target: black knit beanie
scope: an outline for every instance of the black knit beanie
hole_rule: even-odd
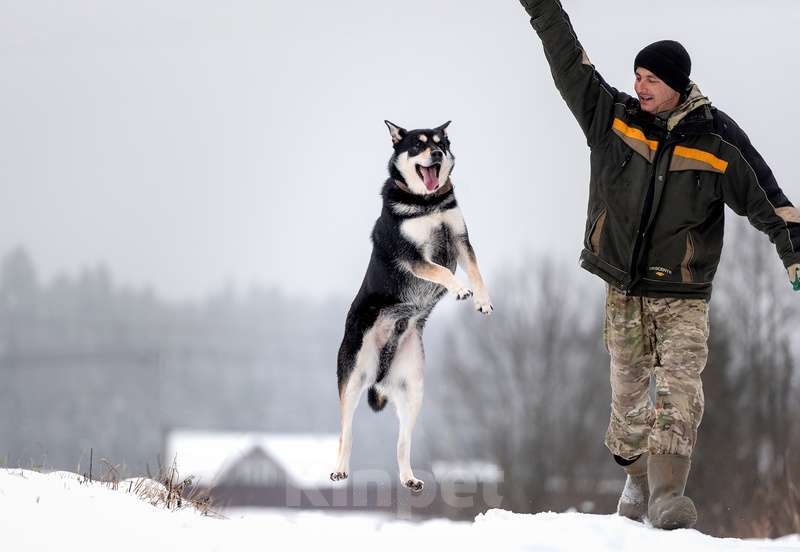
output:
[[[678,42],[670,40],[662,40],[647,46],[639,52],[635,59],[634,70],[641,67],[651,71],[675,91],[682,93],[686,90],[690,82],[691,64],[691,59],[685,48]]]

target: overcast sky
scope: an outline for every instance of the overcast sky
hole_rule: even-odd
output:
[[[192,298],[228,283],[273,285],[314,296],[356,293],[370,254],[369,234],[380,207],[378,195],[391,149],[384,118],[410,128],[436,126],[451,118],[450,136],[457,159],[454,181],[480,261],[489,280],[524,251],[551,252],[577,268],[586,208],[589,156],[582,136],[555,89],[538,40],[517,0],[300,1],[20,0],[0,4],[0,254],[20,243],[28,248],[46,276],[105,261],[118,279],[133,285],[151,284],[169,298]],[[790,199],[800,203],[800,169],[795,165],[800,107],[797,70],[800,3],[795,0],[672,0],[668,2],[563,0],[590,58],[611,84],[632,91],[632,59],[644,44],[667,37],[682,41],[694,59],[694,79],[715,104],[738,121],[767,160]]]

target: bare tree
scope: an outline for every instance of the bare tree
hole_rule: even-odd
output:
[[[579,290],[569,272],[548,259],[529,259],[494,286],[496,313],[491,320],[481,320],[464,312],[447,337],[447,349],[452,352],[445,367],[449,393],[444,410],[460,440],[457,450],[495,461],[504,472],[506,507],[519,511],[530,511],[543,506],[539,500],[546,496],[555,482],[570,485],[579,474],[595,478],[599,456],[609,459],[602,446],[602,433],[608,418],[608,387],[607,364],[601,344],[600,300],[587,299],[587,290]]]

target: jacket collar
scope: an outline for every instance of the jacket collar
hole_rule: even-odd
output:
[[[691,81],[689,92],[684,102],[677,107],[670,115],[667,120],[667,130],[671,131],[690,115],[695,111],[705,107],[699,114],[704,119],[711,119],[711,114],[708,108],[711,104],[710,100],[704,96],[697,85]],[[699,118],[694,116],[690,119],[695,120]]]

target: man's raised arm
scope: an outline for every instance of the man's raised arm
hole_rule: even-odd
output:
[[[531,25],[540,37],[556,86],[580,125],[590,146],[600,143],[610,129],[614,103],[626,101],[628,97],[607,84],[593,66],[578,39],[567,15],[558,0],[520,0],[531,18]]]

